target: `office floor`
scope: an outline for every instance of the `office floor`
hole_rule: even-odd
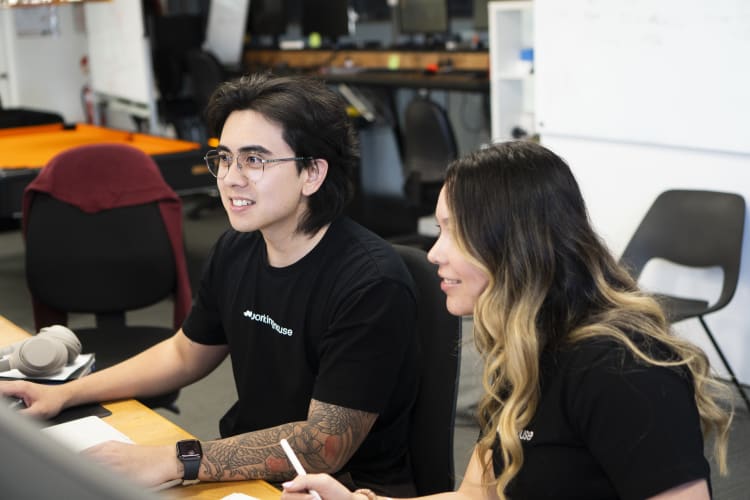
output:
[[[167,410],[157,411],[203,440],[218,437],[218,419],[235,400],[236,396],[229,362],[225,362],[208,377],[182,390],[177,403],[181,413],[175,414]],[[34,329],[31,307],[24,274],[24,250],[20,231],[14,227],[0,227],[0,314],[29,331]],[[462,357],[462,373],[459,390],[459,416],[455,431],[454,457],[458,484],[461,479],[478,433],[478,428],[464,410],[472,406],[480,389],[477,383],[478,362],[470,340],[471,321],[464,320],[464,343]],[[744,407],[738,407],[730,440],[729,455],[730,476],[722,479],[715,473],[712,478],[714,497],[719,500],[750,500],[750,418]],[[197,283],[202,261],[218,235],[228,226],[222,209],[204,209],[198,219],[185,218],[185,236],[191,283]],[[171,324],[171,303],[161,303],[133,314],[128,320],[134,323],[156,321],[167,326]],[[69,323],[73,329],[91,323],[91,319],[83,316],[72,316]],[[190,208],[190,203],[186,203],[186,210]]]

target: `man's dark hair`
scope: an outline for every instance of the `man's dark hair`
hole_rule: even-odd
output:
[[[329,164],[326,178],[318,191],[309,197],[308,210],[299,223],[298,231],[308,234],[312,234],[339,216],[354,194],[353,174],[359,163],[358,139],[351,121],[346,112],[346,104],[341,96],[326,86],[324,82],[314,77],[296,76],[276,77],[267,72],[246,76],[224,83],[215,90],[207,106],[206,113],[210,134],[218,138],[229,115],[234,111],[251,110],[259,113],[272,122],[282,126],[283,138],[293,151],[295,156],[325,159]],[[310,166],[309,162],[297,161],[298,173]]]

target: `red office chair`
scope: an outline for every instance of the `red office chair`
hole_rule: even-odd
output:
[[[105,368],[130,357],[173,334],[185,318],[191,303],[191,294],[183,243],[181,201],[163,179],[155,162],[143,152],[130,146],[115,144],[99,144],[72,148],[54,157],[24,192],[23,225],[26,247],[26,276],[33,303],[36,329],[55,323],[66,324],[68,313],[87,313],[95,315],[96,327],[75,329],[85,352],[95,352],[97,369]],[[148,306],[170,297],[175,301],[171,326],[130,326],[126,320],[126,312]],[[151,407],[162,406],[176,411],[174,405],[178,392],[162,397],[142,400]]]

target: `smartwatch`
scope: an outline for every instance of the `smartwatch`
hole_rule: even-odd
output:
[[[184,467],[183,484],[192,484],[198,481],[198,476],[200,464],[202,457],[202,448],[199,440],[191,439],[189,440],[181,440],[176,443],[177,458],[181,461]]]

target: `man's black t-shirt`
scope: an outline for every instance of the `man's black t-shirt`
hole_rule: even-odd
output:
[[[371,432],[341,472],[349,472],[353,479],[386,485],[412,482],[407,452],[409,416],[417,391],[416,308],[414,285],[404,263],[387,242],[346,218],[333,222],[317,246],[296,263],[279,269],[269,266],[262,234],[228,231],[218,240],[208,260],[197,297],[183,328],[187,337],[201,344],[229,344],[238,400],[221,420],[220,430],[223,437],[306,419],[311,398],[331,404],[379,414]]]
[[[534,417],[520,434],[524,455],[522,469],[509,485],[507,492],[512,499],[643,499],[696,479],[710,479],[709,466],[704,456],[703,439],[691,381],[683,369],[659,367],[638,362],[632,353],[613,340],[599,339],[579,343],[544,354],[541,363],[541,400]],[[499,476],[503,462],[497,446],[493,457],[495,472]]]

